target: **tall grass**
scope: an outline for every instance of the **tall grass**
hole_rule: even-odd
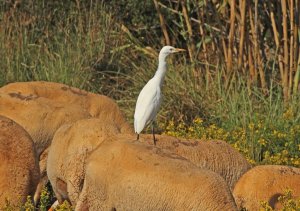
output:
[[[25,5],[13,6],[6,10],[1,10],[1,27],[0,34],[1,46],[0,53],[1,85],[9,82],[18,81],[41,80],[61,82],[78,87],[88,89],[102,89],[93,82],[103,67],[106,71],[106,65],[109,61],[110,57],[109,52],[112,47],[117,44],[114,38],[115,23],[110,14],[106,13],[102,4],[93,4],[87,11],[84,5],[79,5],[71,1],[64,2],[71,8],[65,12],[66,5],[62,6],[55,2],[51,4],[46,1],[39,1],[37,6],[33,4]]]

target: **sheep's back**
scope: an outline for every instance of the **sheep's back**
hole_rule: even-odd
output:
[[[239,178],[251,167],[247,160],[236,150],[227,143],[223,141],[217,140],[203,140],[191,139],[191,140],[179,138],[163,135],[156,135],[156,144],[157,146],[171,151],[187,159],[193,163],[200,168],[203,168],[211,170],[221,175],[226,181],[231,189],[232,189]],[[145,142],[149,144],[153,144],[152,135],[141,135],[141,142]]]
[[[63,84],[53,82],[37,81],[32,82],[21,82],[11,83],[7,85],[0,88],[0,92],[7,93],[17,93],[24,96],[35,96],[48,99],[64,105],[76,105],[87,112],[93,117],[99,118],[105,120],[113,120],[118,126],[123,133],[131,133],[133,132],[132,128],[126,120],[123,114],[116,103],[110,98],[106,96],[96,94]]]
[[[249,210],[259,210],[261,200],[269,203],[271,207],[275,208],[279,208],[278,199],[279,196],[283,195],[285,190],[289,189],[293,190],[294,197],[299,198],[300,196],[300,169],[294,167],[275,165],[264,165],[260,166],[257,166],[251,169],[242,176],[239,180],[235,186],[233,193],[238,206],[247,208]]]
[[[184,158],[170,151],[147,145],[130,140],[122,135],[112,137],[110,141],[106,140],[93,151],[87,161],[85,184],[83,195],[87,193],[86,202],[90,206],[92,210],[110,209],[114,207],[118,210],[205,210],[237,210],[229,188],[223,178],[214,172],[204,169],[200,169]]]

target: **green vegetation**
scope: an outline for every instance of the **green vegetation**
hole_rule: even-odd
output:
[[[300,198],[295,198],[293,195],[293,191],[289,189],[285,190],[284,194],[278,197],[278,203],[281,207],[280,211],[299,211],[300,209]],[[51,202],[53,202],[52,193],[51,191],[46,188],[42,191],[41,198],[41,204],[38,210],[42,211],[45,210],[51,206]],[[26,203],[22,206],[22,205],[19,206],[21,211],[32,211],[36,210],[34,207],[31,197],[28,196]],[[75,209],[66,201],[65,200],[62,204],[57,206],[54,211],[71,211]],[[273,211],[272,207],[266,201],[262,201],[260,211]],[[7,211],[13,211],[17,209],[19,209],[15,206],[11,206],[9,202],[10,201],[7,201],[6,206],[0,210]],[[44,208],[44,205],[48,205],[46,206]],[[198,118],[198,120],[196,122],[200,120]],[[241,210],[245,210],[247,209],[243,209]]]
[[[296,199],[293,197],[293,193],[291,190],[287,189],[283,195],[278,197],[279,204],[282,206],[280,210],[281,211],[299,211],[300,209],[300,198]],[[267,202],[263,201],[262,203],[261,201],[261,206],[260,211],[272,211],[274,210]]]
[[[284,123],[280,124],[268,124],[263,120],[258,120],[255,122],[251,122],[244,128],[241,127],[225,129],[214,124],[206,125],[201,118],[195,118],[192,124],[188,125],[183,122],[178,123],[174,123],[174,121],[170,121],[165,127],[165,134],[178,137],[191,138],[200,138],[209,140],[212,139],[225,140],[244,155],[251,164],[269,164],[288,165],[300,167],[300,159],[299,155],[300,149],[300,143],[295,141],[300,134],[300,125],[296,125],[290,124],[290,119],[291,111],[289,110],[283,114],[281,121]]]
[[[2,208],[0,208],[1,211],[13,211],[17,210],[26,211],[33,211],[37,210],[42,211],[48,211],[55,199],[53,195],[53,191],[49,188],[46,187],[42,190],[40,198],[40,202],[38,206],[38,208],[35,208],[32,198],[29,196],[28,195],[27,200],[24,205],[11,205],[9,200],[7,200],[5,206]],[[64,202],[56,207],[54,211],[70,211],[74,210],[72,206],[66,201],[64,201]]]

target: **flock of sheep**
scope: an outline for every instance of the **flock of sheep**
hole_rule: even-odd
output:
[[[156,146],[153,145],[152,135],[142,135],[138,142],[131,127],[114,101],[106,96],[91,93],[62,84],[47,82],[22,82],[8,84],[0,89],[0,210],[5,205],[5,201],[9,200],[11,204],[19,205],[25,202],[27,195],[31,195],[37,204],[41,191],[47,182],[50,182],[59,203],[68,200],[76,210],[90,210],[94,211],[103,210],[205,210],[237,210],[243,207],[249,210],[258,210],[262,200],[266,201],[274,208],[278,207],[277,198],[288,188],[293,189],[294,197],[300,197],[300,169],[286,166],[257,166],[252,168],[245,158],[224,141],[215,140],[211,141],[189,140],[160,135],[156,136]]]

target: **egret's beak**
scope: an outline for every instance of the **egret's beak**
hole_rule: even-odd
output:
[[[187,51],[185,49],[175,48],[175,52],[174,50],[175,53]]]

